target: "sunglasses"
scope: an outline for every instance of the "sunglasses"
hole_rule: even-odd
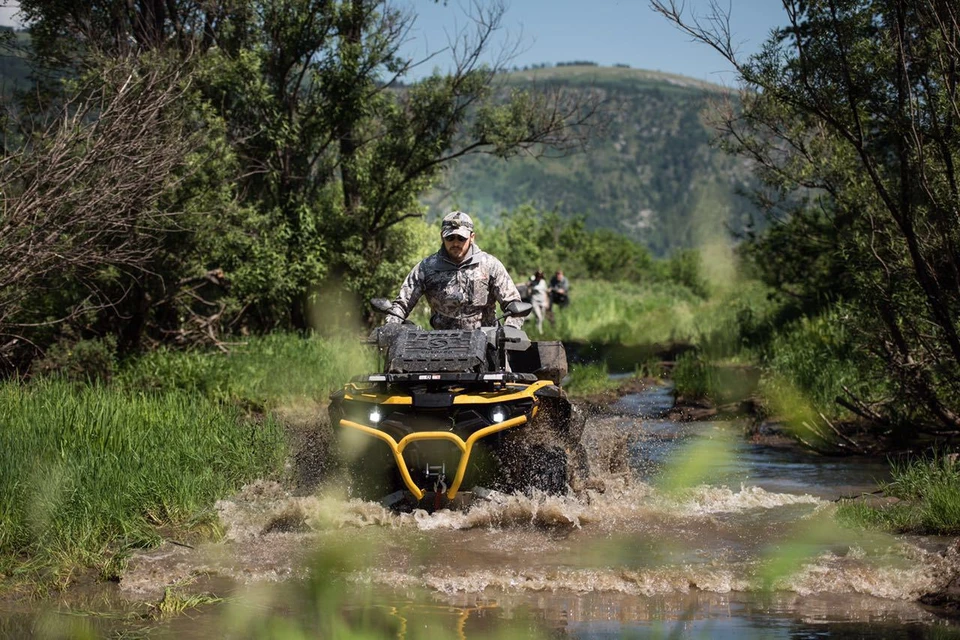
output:
[[[445,237],[443,239],[444,242],[465,242],[469,239],[463,237],[459,235],[452,234]]]

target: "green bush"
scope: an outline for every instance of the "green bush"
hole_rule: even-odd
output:
[[[869,365],[860,354],[849,332],[849,322],[841,310],[833,309],[822,315],[811,318],[804,318],[788,326],[775,335],[770,345],[766,365],[771,375],[766,376],[764,383],[770,393],[774,393],[780,379],[791,385],[811,403],[813,409],[835,417],[845,415],[841,407],[836,404],[836,397],[844,395],[843,387],[849,388],[856,393],[865,393],[872,385],[874,392],[878,391],[875,379],[869,377]]]
[[[104,338],[84,339],[66,338],[48,348],[44,356],[32,364],[32,371],[39,375],[58,375],[70,380],[86,382],[106,382],[112,378],[117,368],[116,353],[117,344],[115,336],[108,336]]]

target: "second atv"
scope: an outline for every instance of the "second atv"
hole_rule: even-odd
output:
[[[379,350],[382,365],[379,372],[356,377],[332,395],[329,413],[351,475],[353,495],[367,499],[379,499],[389,506],[434,509],[496,491],[511,492],[536,490],[559,495],[586,475],[586,455],[581,439],[585,419],[559,386],[567,371],[566,354],[560,342],[531,342],[521,330],[501,323],[510,316],[524,317],[531,312],[531,304],[513,301],[495,326],[471,330],[424,330],[412,324],[389,323],[375,329],[368,340]],[[375,309],[389,314],[390,302],[382,298],[371,301]]]

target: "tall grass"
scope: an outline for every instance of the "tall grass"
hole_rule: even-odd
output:
[[[216,351],[181,351],[159,349],[124,365],[115,379],[115,385],[137,391],[186,390],[223,402],[237,402],[262,408],[269,409],[298,398],[308,398],[324,401],[329,393],[355,374],[372,370],[376,365],[372,351],[363,347],[360,337],[327,339],[278,333],[264,336],[251,337],[224,353]]]
[[[63,576],[76,566],[106,566],[123,548],[155,545],[159,541],[158,524],[185,528],[215,525],[210,511],[215,500],[239,488],[246,480],[278,470],[284,457],[282,428],[272,419],[255,420],[245,418],[237,407],[221,406],[192,393],[171,392],[160,395],[132,394],[102,386],[77,386],[54,379],[42,379],[25,385],[10,381],[0,386],[0,554],[8,559],[19,559],[19,569],[44,569]]]
[[[694,310],[702,301],[683,286],[658,283],[644,284],[626,282],[618,283],[586,280],[574,282],[568,307],[554,309],[555,324],[545,323],[543,338],[552,339],[633,345],[651,343],[664,343],[689,340],[695,333],[693,322]],[[532,337],[540,337],[529,319],[524,328]]]
[[[932,456],[904,462],[894,462],[892,466],[892,480],[880,487],[885,494],[900,501],[881,507],[874,506],[858,501],[849,501],[840,505],[838,509],[838,516],[842,521],[860,526],[873,526],[897,533],[908,533],[942,535],[960,535],[960,463],[955,455],[944,455],[937,453]]]
[[[690,343],[702,346],[715,345],[714,352],[724,347],[726,354],[739,352],[745,323],[756,322],[769,312],[765,292],[758,284],[746,284],[734,291],[724,292],[708,299],[700,298],[683,285],[661,282],[613,282],[584,280],[572,283],[571,302],[567,307],[554,309],[555,324],[546,323],[542,337],[546,339],[626,345],[665,345],[673,343]],[[529,319],[524,328],[534,337],[539,337]]]
[[[159,542],[158,526],[183,534],[194,528],[216,529],[213,502],[239,489],[245,481],[279,472],[285,459],[285,432],[271,410],[306,399],[319,402],[353,374],[375,366],[369,350],[362,350],[360,339],[320,339],[280,334],[249,338],[228,353],[160,350],[123,364],[110,385],[74,384],[56,378],[40,377],[28,383],[8,382],[0,385],[0,559],[0,573],[13,574],[18,569],[42,569],[64,577],[76,566],[95,566],[108,573],[114,557],[123,557],[123,549],[153,545]],[[247,413],[252,406],[265,411],[257,418]]]

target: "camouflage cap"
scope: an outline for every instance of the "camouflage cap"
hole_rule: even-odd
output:
[[[441,234],[444,239],[452,235],[458,235],[464,238],[469,238],[474,229],[474,225],[470,216],[464,212],[454,211],[449,213],[443,218],[441,226]]]

